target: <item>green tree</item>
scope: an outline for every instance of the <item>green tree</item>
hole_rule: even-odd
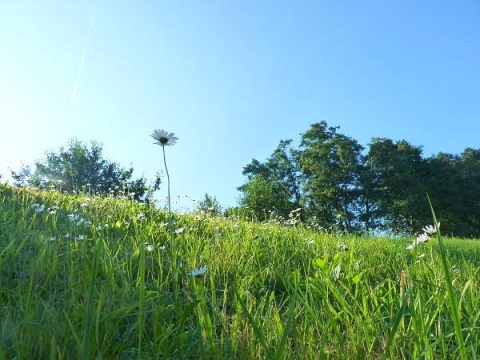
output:
[[[89,145],[72,138],[65,147],[61,147],[58,151],[47,151],[45,159],[36,161],[33,169],[27,166],[23,167],[17,172],[11,171],[15,186],[31,186],[43,189],[56,184],[64,191],[72,193],[83,189],[91,191],[99,195],[115,194],[114,195],[129,193],[137,200],[144,198],[148,189],[146,179],[142,177],[136,179],[132,178],[134,170],[132,167],[125,169],[117,163],[106,160],[102,155],[102,147],[99,143],[92,141]],[[153,191],[158,190],[161,181],[158,174],[151,187]]]
[[[460,196],[452,200],[454,207],[453,211],[457,213],[457,227],[455,230],[455,235],[465,237],[480,237],[480,149],[466,148],[458,158],[456,165],[457,173],[455,177]]]
[[[240,204],[242,208],[250,210],[255,215],[258,220],[263,221],[269,219],[272,212],[286,218],[288,214],[293,208],[292,203],[288,200],[289,194],[286,188],[278,182],[267,180],[265,176],[261,174],[255,176],[242,187],[242,195],[240,200]]]
[[[330,127],[323,121],[311,125],[310,129],[303,134],[298,154],[299,158],[299,164],[304,180],[303,193],[303,200],[309,215],[315,218],[317,224],[325,228],[333,228],[343,231],[355,231],[360,229],[360,224],[358,220],[358,216],[360,209],[359,199],[360,191],[360,175],[362,163],[362,146],[355,140],[337,132],[338,127]]]
[[[293,210],[300,206],[301,198],[301,188],[299,170],[297,163],[297,153],[291,146],[292,140],[282,140],[274,151],[265,162],[262,163],[255,159],[249,164],[245,166],[242,173],[247,177],[247,182],[237,189],[242,192],[240,203],[243,207],[248,206],[255,214],[259,219],[265,219],[267,213],[274,210],[277,215],[285,217]]]
[[[374,138],[371,142],[366,160],[366,165],[369,170],[370,186],[368,195],[370,201],[379,206],[376,215],[380,228],[398,233],[411,233],[419,230],[427,223],[431,223],[431,215],[426,197],[428,173],[426,163],[423,159],[421,148],[412,145],[404,140],[395,142],[385,138]]]
[[[379,194],[379,178],[376,173],[375,168],[367,161],[367,157],[363,156],[362,159],[362,166],[360,170],[359,178],[360,186],[358,202],[359,208],[358,220],[363,224],[363,230],[367,233],[380,227],[381,227],[380,210],[378,203]]]
[[[221,213],[222,212],[222,208],[215,196],[212,196],[206,193],[204,199],[199,202],[196,210],[213,215],[217,215]]]

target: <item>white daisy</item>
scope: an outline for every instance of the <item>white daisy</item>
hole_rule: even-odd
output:
[[[183,227],[177,229],[173,232],[176,234],[180,234],[184,232],[185,228]]]
[[[204,274],[205,274],[207,268],[208,267],[204,266],[190,272],[189,274],[194,277],[203,275]]]
[[[430,235],[432,235],[436,233],[436,227],[432,225],[427,225],[429,226],[425,226],[422,230],[423,230],[425,234],[426,233]],[[438,223],[438,227],[440,227],[440,223]]]
[[[153,134],[150,136],[156,140],[157,141],[153,144],[157,144],[162,146],[169,145],[174,145],[178,139],[175,135],[174,133],[169,133],[167,132],[168,131],[156,129],[158,130],[154,130]]]
[[[430,240],[430,237],[428,233],[422,233],[424,234],[420,234],[416,239],[416,244],[426,242]]]

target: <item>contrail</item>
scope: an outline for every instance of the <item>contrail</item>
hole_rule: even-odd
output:
[[[75,83],[72,90],[70,101],[73,103],[75,102],[79,83],[82,71],[86,56],[86,54],[88,47],[90,37],[95,20],[98,2],[98,0],[97,0],[95,4],[94,10],[92,15],[89,29],[87,35],[83,51],[77,72],[77,75]]]

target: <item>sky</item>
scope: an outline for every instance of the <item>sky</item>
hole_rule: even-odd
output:
[[[7,179],[10,170],[43,158],[46,151],[56,150],[73,138],[86,142],[94,140],[102,143],[105,158],[135,168],[135,177],[153,178],[157,171],[164,170],[161,149],[149,135],[157,128],[176,133],[180,141],[165,150],[172,184],[172,200],[177,209],[193,206],[193,200],[202,200],[205,193],[215,196],[224,207],[236,204],[240,194],[236,188],[246,182],[241,170],[254,158],[263,161],[271,154],[282,139],[292,139],[297,147],[301,136],[312,124],[324,120],[366,147],[374,136],[406,141],[422,147],[425,157],[442,151],[459,155],[466,147],[480,148],[480,0],[330,1],[233,1],[207,0],[203,1],[23,0],[0,0],[0,173]],[[166,179],[158,197],[167,196]]]

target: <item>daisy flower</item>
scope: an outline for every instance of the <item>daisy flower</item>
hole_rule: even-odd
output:
[[[155,139],[157,141],[153,144],[157,144],[162,146],[169,145],[174,145],[178,139],[175,135],[174,133],[169,133],[166,131],[157,129],[152,133],[151,137]]]
[[[207,268],[208,267],[204,266],[190,272],[189,274],[194,277],[203,275],[206,272]]]

